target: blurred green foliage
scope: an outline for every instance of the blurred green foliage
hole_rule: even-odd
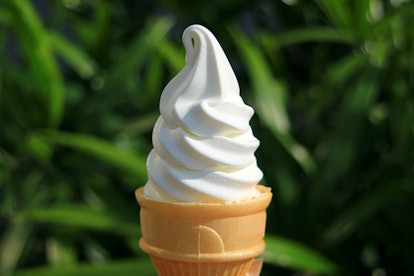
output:
[[[274,198],[268,210],[267,249],[263,256],[265,262],[262,275],[339,275],[409,275],[412,270],[414,221],[412,217],[414,181],[414,2],[405,0],[352,0],[278,1],[262,0],[200,1],[189,4],[185,1],[118,1],[74,0],[52,1],[4,0],[0,5],[0,274],[37,275],[155,275],[154,270],[147,256],[138,248],[139,228],[139,208],[133,196],[134,189],[146,182],[145,159],[151,147],[151,131],[158,114],[159,95],[166,84],[183,66],[185,53],[179,37],[187,25],[199,23],[211,29],[224,48],[238,77],[245,101],[257,111],[251,123],[255,134],[262,142],[256,156],[265,176],[263,183],[273,188]]]

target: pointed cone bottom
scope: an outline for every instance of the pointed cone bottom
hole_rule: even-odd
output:
[[[269,188],[258,186],[261,194],[255,198],[241,202],[229,203],[171,203],[152,199],[143,195],[143,187],[136,190],[135,195],[141,207],[140,216],[142,237],[139,244],[143,251],[149,254],[160,276],[167,275],[226,275],[230,276],[241,275],[259,275],[262,261],[253,259],[265,250],[264,238],[266,219],[266,209],[271,201],[272,195]]]

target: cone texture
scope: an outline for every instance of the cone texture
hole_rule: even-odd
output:
[[[254,259],[252,258],[245,260],[236,261],[230,262],[209,262],[205,263],[177,261],[155,257],[151,257],[151,259],[158,272],[158,275],[162,276],[165,275],[210,275],[215,276],[222,275],[231,276],[242,275],[246,275]]]
[[[262,194],[255,199],[234,203],[172,203],[154,200],[143,195],[143,187],[136,190],[136,197],[141,207],[140,215],[142,236],[140,243],[141,249],[150,255],[159,275],[246,275],[255,257],[264,251],[265,247],[264,238],[266,218],[266,209],[270,202],[272,195],[269,188],[258,186]]]

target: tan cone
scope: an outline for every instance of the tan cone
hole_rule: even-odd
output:
[[[143,187],[136,190],[135,195],[141,207],[140,213],[142,237],[139,242],[142,250],[149,254],[160,276],[177,275],[226,275],[230,276],[241,275],[259,275],[262,261],[253,259],[265,250],[264,238],[266,219],[266,209],[270,202],[272,195],[269,188],[258,186],[261,195],[253,199],[235,203],[171,203],[152,199],[143,195]]]

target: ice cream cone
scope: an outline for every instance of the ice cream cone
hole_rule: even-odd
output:
[[[241,202],[229,203],[172,203],[150,199],[143,194],[143,188],[136,189],[135,195],[141,207],[140,215],[142,236],[140,243],[142,250],[149,254],[157,270],[160,275],[259,275],[262,261],[253,259],[265,250],[264,238],[266,219],[266,209],[270,202],[272,195],[269,188],[258,186],[261,194],[255,198]]]

